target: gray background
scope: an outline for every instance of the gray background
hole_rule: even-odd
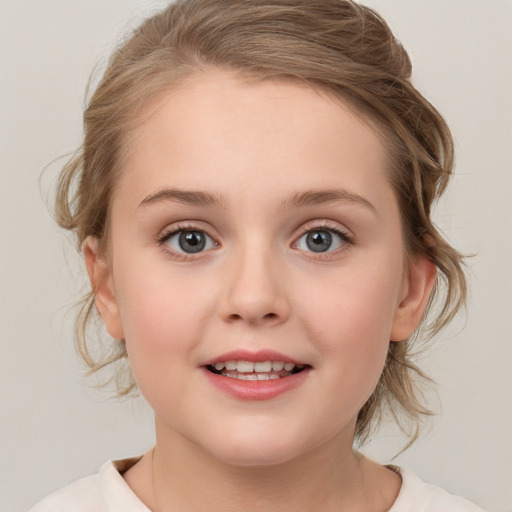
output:
[[[120,402],[84,385],[80,363],[74,353],[72,338],[73,313],[68,312],[85,281],[72,242],[53,225],[44,197],[51,194],[61,161],[52,164],[38,182],[43,167],[80,144],[81,115],[85,85],[95,63],[102,62],[116,40],[145,14],[166,4],[159,0],[0,0],[0,355],[0,511],[21,512],[50,491],[81,476],[96,471],[103,461],[140,453],[150,447],[153,439],[151,410],[141,400]],[[367,0],[385,16],[410,53],[415,67],[415,83],[447,118],[455,136],[458,151],[457,176],[448,195],[437,208],[436,220],[448,237],[463,252],[477,254],[470,260],[472,289],[468,315],[443,332],[422,362],[439,384],[440,413],[419,442],[393,462],[409,467],[431,482],[468,497],[491,511],[512,511],[512,414],[511,410],[512,358],[512,234],[511,179],[512,3],[508,0],[423,0]],[[402,439],[394,430],[386,430],[365,450],[384,463],[400,449]]]

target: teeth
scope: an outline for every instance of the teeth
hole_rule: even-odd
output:
[[[241,380],[253,381],[272,380],[279,379],[283,377],[275,373],[236,373],[224,372],[221,374],[225,377]]]
[[[253,372],[254,370],[254,364],[253,362],[243,361],[239,361],[238,360],[236,369],[238,372],[245,373]]]
[[[271,361],[267,361],[265,362],[258,362],[254,363],[254,371],[257,372],[270,372],[272,369],[272,363]]]
[[[225,377],[236,378],[242,380],[271,380],[281,378],[288,375],[279,374],[273,372],[291,372],[295,369],[303,369],[306,365],[279,361],[270,361],[258,362],[230,360],[231,361],[219,361],[214,364],[215,371],[221,372]]]
[[[284,366],[284,362],[278,361],[274,361],[276,362],[272,362],[272,370],[275,371],[279,371],[283,370]]]

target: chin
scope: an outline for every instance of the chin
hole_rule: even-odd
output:
[[[275,466],[286,463],[300,456],[306,448],[304,444],[304,437],[298,438],[285,431],[279,433],[265,429],[257,431],[251,429],[247,431],[235,431],[223,432],[217,442],[211,443],[216,440],[212,437],[209,441],[208,446],[202,446],[217,459],[229,465],[247,467],[254,467]]]
[[[224,452],[215,454],[216,458],[220,459],[224,463],[233,466],[251,468],[276,466],[287,463],[297,457],[299,453],[285,449],[255,449],[253,446],[250,450],[242,447],[228,453]]]

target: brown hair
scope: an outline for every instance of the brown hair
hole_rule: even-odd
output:
[[[102,79],[91,98],[84,115],[85,133],[83,145],[61,173],[56,204],[57,221],[62,227],[75,232],[79,246],[87,236],[97,237],[102,251],[107,246],[110,197],[120,168],[123,138],[149,100],[199,71],[211,66],[232,70],[246,77],[259,80],[272,79],[297,81],[331,94],[347,102],[382,133],[390,156],[390,176],[400,207],[407,255],[425,254],[438,268],[437,281],[422,322],[423,332],[430,336],[446,325],[465,302],[466,288],[461,255],[446,242],[430,220],[431,207],[443,192],[451,176],[453,164],[453,144],[449,129],[440,114],[411,84],[411,61],[382,18],[374,11],[349,0],[179,0],[146,21],[114,52]],[[415,336],[398,343],[391,342],[385,367],[376,390],[359,413],[356,434],[363,441],[385,411],[391,412],[401,427],[413,425],[408,432],[413,440],[417,435],[419,420],[429,412],[422,403],[417,377],[427,378],[411,359]],[[92,356],[86,337],[86,328],[94,312],[94,293],[90,292],[84,299],[77,321],[77,346],[91,372],[127,359],[123,344],[119,339],[112,352]],[[126,394],[135,387],[133,379],[119,384],[119,394]]]

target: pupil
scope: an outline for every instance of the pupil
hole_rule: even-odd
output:
[[[324,252],[329,249],[332,243],[332,235],[327,231],[312,231],[307,235],[306,242],[309,249],[314,252]]]
[[[205,245],[205,238],[202,232],[195,231],[188,231],[180,234],[179,239],[179,243],[180,247],[184,252],[191,253],[195,253],[200,251],[204,249]]]

